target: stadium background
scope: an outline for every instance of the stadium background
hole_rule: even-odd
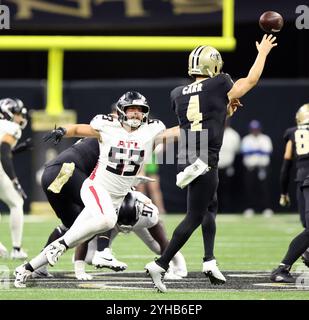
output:
[[[293,125],[295,113],[299,106],[308,102],[309,72],[308,56],[309,56],[308,30],[298,30],[294,24],[298,15],[294,11],[299,4],[295,1],[275,1],[257,0],[251,1],[235,0],[235,37],[238,43],[234,52],[222,52],[224,63],[224,71],[229,73],[235,79],[246,75],[256,55],[255,41],[260,39],[263,34],[257,23],[260,14],[266,10],[276,10],[285,17],[285,26],[278,36],[279,46],[271,53],[260,84],[242,100],[245,107],[232,119],[232,125],[242,136],[246,134],[248,122],[254,118],[262,122],[264,131],[271,137],[274,145],[271,169],[271,184],[273,207],[275,211],[283,211],[278,207],[279,189],[278,177],[284,147],[282,137],[286,128]],[[188,82],[187,71],[187,60],[189,51],[144,51],[66,51],[64,59],[64,107],[77,112],[77,121],[87,123],[95,114],[108,112],[110,104],[116,100],[124,92],[132,88],[141,92],[148,98],[152,108],[152,113],[168,126],[176,124],[176,118],[170,109],[169,100],[169,91],[179,84]],[[153,1],[149,0],[139,1],[148,13],[142,18],[134,18],[126,16],[125,5],[126,1],[83,1],[91,6],[92,16],[86,19],[62,14],[34,10],[31,19],[16,19],[17,8],[21,1],[1,1],[1,3],[9,6],[11,13],[11,30],[0,30],[0,35],[141,35],[159,35],[200,36],[221,35],[221,17],[219,13],[209,14],[188,13],[183,16],[174,12],[181,1]],[[0,81],[0,97],[20,97],[30,109],[45,109],[46,102],[47,51],[0,51],[1,70]],[[162,189],[166,206],[168,212],[185,212],[185,193],[175,187],[175,166],[162,165],[160,169]],[[16,169],[21,182],[29,196],[26,206],[28,212],[30,202],[35,196],[32,187],[37,169],[32,166],[34,159],[39,156],[38,150],[47,150],[38,139],[32,154],[27,153],[16,156]],[[230,212],[239,212],[244,209],[241,199],[242,184],[238,183],[234,189],[234,205]],[[80,1],[44,1],[72,7],[84,2]],[[202,7],[207,3],[217,3],[221,1],[201,1],[195,0],[194,3]],[[241,181],[240,158],[236,162],[238,181]],[[32,134],[30,124],[24,133],[24,138]],[[293,200],[294,205],[287,211],[297,211]],[[294,199],[294,189],[291,185],[291,193]]]

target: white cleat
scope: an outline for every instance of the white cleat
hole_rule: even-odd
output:
[[[223,275],[218,268],[215,258],[214,260],[207,261],[203,263],[203,265],[202,272],[206,275],[204,276],[208,277],[211,283],[217,285],[223,284],[226,282],[226,278]]]
[[[0,258],[8,258],[9,255],[7,250],[5,246],[0,242]]]
[[[54,266],[57,262],[60,256],[66,251],[66,247],[58,242],[53,242],[53,243],[49,245],[44,249],[45,255],[47,259],[49,264],[52,266]]]
[[[114,271],[123,271],[127,269],[127,264],[123,262],[119,261],[114,257],[110,248],[106,248],[102,251],[95,251],[95,253],[92,260],[92,265],[93,265],[97,268],[108,268]]]
[[[181,277],[181,278],[186,277],[187,277],[188,273],[186,265],[186,262],[184,256],[180,253],[182,252],[177,252],[173,258],[170,263],[170,267],[172,268],[174,274]]]
[[[81,273],[75,273],[75,276],[77,280],[88,281],[93,279],[93,277],[89,274],[88,274],[85,272]]]
[[[46,265],[45,265],[41,267],[33,271],[33,272],[31,276],[33,279],[38,278],[54,278],[54,276],[50,273],[49,273]]]
[[[11,259],[17,259],[24,260],[28,258],[28,256],[26,252],[21,248],[20,249],[20,250],[13,249],[11,252]]]
[[[151,277],[155,287],[158,291],[163,293],[167,292],[167,288],[163,282],[164,275],[165,277],[166,270],[161,267],[154,261],[149,263],[143,268],[146,270],[147,274]]]
[[[170,267],[166,273],[165,272],[164,280],[181,280],[182,278],[182,277],[178,275],[177,275]]]
[[[25,264],[23,264],[16,268],[14,273],[15,277],[14,286],[17,288],[24,288],[26,287],[26,283],[27,279],[31,276],[31,271],[25,269]]]

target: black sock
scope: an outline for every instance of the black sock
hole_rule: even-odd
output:
[[[69,247],[65,242],[64,239],[63,239],[58,242],[66,247],[67,250]]]
[[[48,246],[51,243],[59,238],[65,234],[65,231],[59,226],[55,228],[50,235],[48,239],[46,244],[45,244],[44,248]]]
[[[105,236],[99,236],[97,240],[97,250],[99,251],[103,251],[104,249],[109,247],[110,238]]]
[[[25,266],[25,269],[32,272],[34,271],[33,267],[29,264],[31,263],[27,263]]]
[[[216,258],[213,256],[206,256],[203,258],[203,262],[211,261],[212,260]]]

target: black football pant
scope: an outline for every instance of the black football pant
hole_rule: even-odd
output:
[[[207,173],[200,176],[191,182],[188,187],[187,200],[187,213],[184,219],[176,228],[172,236],[172,238],[168,246],[165,250],[162,255],[157,261],[158,264],[167,270],[169,263],[173,257],[182,247],[187,241],[195,230],[202,224],[202,228],[204,247],[204,261],[210,260],[214,258],[213,252],[216,229],[215,219],[217,210],[217,204],[216,193],[218,185],[218,173],[217,169],[212,169]]]
[[[293,265],[298,258],[304,253],[309,246],[309,186],[308,186],[301,189],[302,194],[304,203],[304,210],[305,226],[306,226],[303,232],[302,232],[293,239],[289,246],[288,251],[282,262],[283,263],[287,265]]]

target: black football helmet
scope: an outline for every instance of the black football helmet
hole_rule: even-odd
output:
[[[20,99],[14,98],[15,99],[10,98],[0,99],[0,114],[2,119],[7,119],[5,120],[13,121],[15,116],[13,115],[18,114],[22,115],[23,119],[19,124],[23,130],[26,126],[28,121],[27,120],[27,110],[23,103]]]
[[[136,198],[132,192],[129,192],[123,201],[118,213],[118,218],[117,222],[118,226],[122,232],[130,232],[138,220],[139,218],[140,213],[140,209],[139,205],[140,203]]]
[[[116,105],[117,109],[118,119],[121,123],[124,123],[133,128],[137,128],[144,123],[148,121],[149,114],[150,108],[146,99],[143,95],[136,91],[128,91],[117,101]],[[142,108],[143,117],[141,121],[137,119],[128,119],[126,115],[126,109],[132,106],[138,106]]]

